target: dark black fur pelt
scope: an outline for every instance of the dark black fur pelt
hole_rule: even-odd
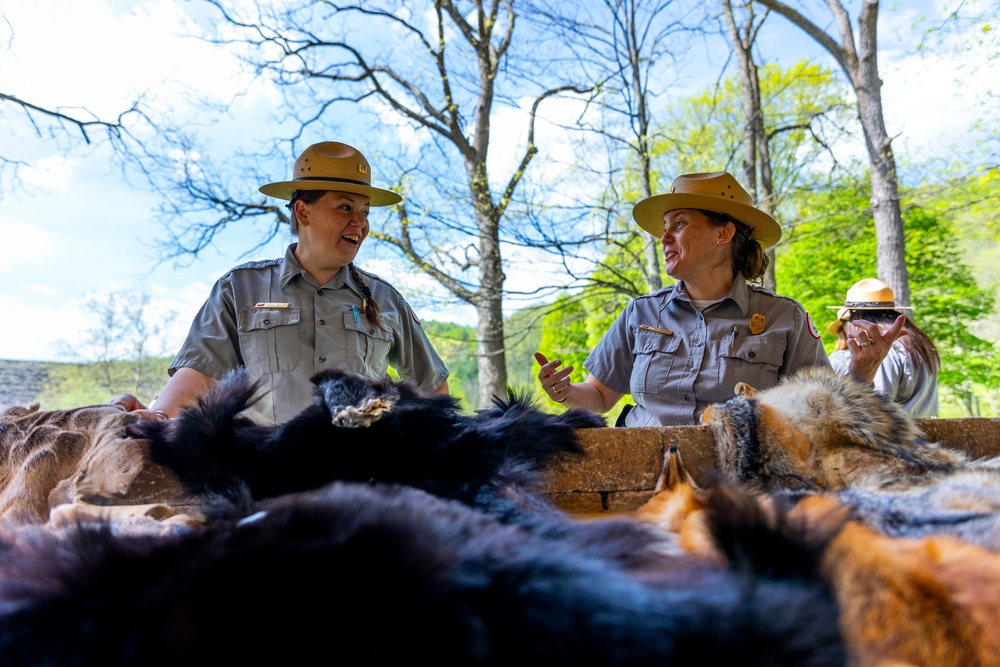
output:
[[[60,534],[40,530],[0,546],[0,664],[121,667],[208,664],[263,665],[310,664],[319,659],[375,665],[422,664],[467,665],[657,665],[826,666],[844,664],[845,656],[838,630],[837,611],[822,587],[803,581],[760,577],[748,571],[720,569],[694,557],[662,557],[660,585],[644,583],[624,569],[560,539],[551,539],[456,502],[443,500],[410,487],[335,484],[327,488],[263,502],[259,513],[236,523],[216,522],[199,531],[168,537],[128,537],[85,526]]]
[[[131,428],[131,435],[150,439],[153,460],[173,468],[192,492],[231,493],[241,484],[247,484],[254,498],[263,498],[320,487],[333,481],[390,482],[417,487],[439,496],[481,506],[497,502],[499,512],[506,506],[499,490],[515,483],[529,489],[538,485],[539,468],[559,455],[581,453],[574,430],[605,425],[601,418],[584,410],[570,410],[558,416],[542,413],[525,398],[512,393],[472,417],[461,413],[457,400],[450,396],[419,394],[411,383],[373,380],[339,371],[328,371],[314,376],[314,404],[283,425],[260,426],[240,414],[252,404],[259,387],[242,373],[233,373],[178,418],[167,422],[144,421]],[[346,408],[363,413],[365,405],[389,406],[367,426],[347,427],[335,422],[335,416]]]

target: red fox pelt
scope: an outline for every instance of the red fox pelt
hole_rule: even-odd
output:
[[[1000,555],[949,536],[908,539],[885,537],[860,522],[850,520],[850,511],[833,495],[815,494],[791,506],[788,496],[755,496],[744,489],[723,483],[712,489],[698,489],[683,467],[677,448],[667,454],[657,492],[635,515],[680,535],[680,542],[688,551],[716,562],[731,559],[733,554],[718,546],[711,524],[704,520],[709,511],[737,522],[745,515],[770,517],[767,521],[818,540],[830,540],[822,559],[822,577],[832,585],[840,610],[840,625],[850,654],[852,667],[873,667],[891,664],[933,665],[937,667],[1000,667],[1000,635],[994,630],[1000,615]]]
[[[818,367],[804,369],[770,389],[758,392],[745,385],[737,386],[737,397],[708,408],[702,419],[714,431],[716,463],[723,477],[759,492],[835,492],[855,510],[855,516],[884,534],[903,538],[947,533],[1000,552],[1000,457],[972,460],[965,453],[925,439],[915,420],[898,405],[855,380]]]

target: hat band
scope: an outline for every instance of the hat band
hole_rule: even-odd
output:
[[[352,179],[328,177],[302,177],[294,179],[295,182],[312,180],[313,181],[341,182],[368,187],[372,187],[370,183]]]
[[[873,308],[894,309],[895,305],[894,301],[884,302],[886,301],[880,301],[876,302],[845,302],[844,307],[849,308]]]

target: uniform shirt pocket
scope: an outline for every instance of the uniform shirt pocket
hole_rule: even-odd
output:
[[[372,378],[381,379],[385,377],[388,369],[388,356],[394,339],[391,331],[384,331],[368,321],[365,317],[359,317],[356,322],[353,310],[344,313],[344,324],[347,336],[346,347],[348,355],[347,364],[352,371]]]
[[[300,312],[298,308],[277,309],[266,309],[248,308],[240,311],[238,317],[240,347],[244,363],[253,374],[258,375],[295,370],[301,358],[299,325],[300,319]]]
[[[675,364],[680,341],[676,335],[668,335],[652,331],[637,329],[632,351],[635,360],[629,386],[633,393],[658,393],[667,383],[672,366]]]
[[[772,387],[777,384],[779,371],[783,363],[786,342],[783,337],[763,335],[737,337],[734,341],[728,337],[720,343],[719,386],[735,389],[737,382],[742,382],[761,390]]]

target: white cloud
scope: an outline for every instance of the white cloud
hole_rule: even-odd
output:
[[[7,272],[26,265],[30,265],[47,256],[51,255],[52,236],[42,228],[22,221],[0,222],[0,236],[8,250],[0,254],[0,273]],[[10,248],[17,248],[17,252],[10,252]]]
[[[41,296],[57,296],[60,292],[48,285],[40,283],[32,283],[28,285],[27,291],[33,294]]]
[[[80,165],[81,161],[60,156],[52,156],[38,160],[33,164],[27,165],[21,170],[20,175],[25,185],[38,187],[49,193],[67,192],[75,171]]]
[[[245,87],[250,76],[241,75],[239,65],[231,54],[201,40],[182,37],[197,28],[185,12],[184,3],[167,0],[128,4],[131,11],[117,11],[102,0],[13,0],[4,4],[3,14],[12,27],[10,35],[0,32],[0,38],[10,38],[10,48],[0,53],[0,71],[4,71],[5,89],[42,106],[80,106],[102,117],[115,115],[140,92],[169,82],[169,94],[163,87],[158,90],[178,102],[183,102],[181,86],[189,87],[220,101],[228,101],[233,93]]]
[[[38,304],[15,295],[7,294],[0,294],[0,311],[12,315],[5,318],[4,326],[0,328],[0,358],[32,360],[58,360],[59,341],[65,339],[75,332],[78,321],[75,304],[66,304],[60,307],[52,307],[46,304]]]

